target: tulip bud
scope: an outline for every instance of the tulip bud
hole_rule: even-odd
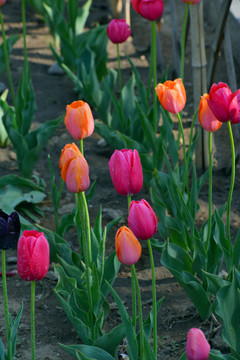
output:
[[[162,16],[164,9],[164,4],[162,0],[131,0],[132,5],[135,11],[137,12],[143,17],[151,21],[152,21],[156,20]]]
[[[115,244],[117,257],[120,262],[127,265],[132,265],[136,263],[139,259],[140,258],[142,249],[140,244],[130,229],[125,226],[122,226],[117,232],[115,238]]]
[[[46,275],[48,271],[49,267],[49,245],[43,233],[33,230],[25,230],[20,238],[18,243],[17,256],[17,267],[19,275],[23,280],[30,281],[35,281],[43,279]]]
[[[230,121],[232,125],[240,122],[240,110],[239,112],[240,104],[240,89],[233,93],[227,84],[220,82],[217,84],[213,84],[210,90],[209,95],[208,104],[211,110],[217,119],[222,122]]]
[[[157,231],[157,224],[158,226],[157,218],[151,206],[146,200],[142,199],[141,201],[132,201],[130,205],[129,210],[128,223],[129,227],[137,238],[144,240],[151,238]]]
[[[109,162],[110,174],[115,188],[117,192],[121,195],[128,195],[137,194],[141,190],[143,183],[143,176],[141,162],[137,150],[125,149],[120,150],[116,150],[111,157]]]
[[[126,22],[125,19],[115,19],[111,20],[107,28],[107,34],[109,38],[113,43],[117,44],[125,42],[130,35],[131,35],[131,31],[129,26]]]
[[[17,212],[13,212],[9,215],[2,211],[0,211],[0,250],[6,250],[13,247],[13,246],[17,244],[20,234],[20,221]]]
[[[194,5],[194,4],[198,4],[201,0],[182,0],[182,2]]]
[[[176,114],[182,111],[185,105],[186,101],[186,93],[185,88],[182,82],[182,79],[178,78],[180,79],[176,79],[173,81],[167,81],[164,83],[159,83],[156,87],[155,89],[159,100],[164,109],[170,112],[171,113]]]
[[[209,356],[210,350],[210,346],[206,339],[204,334],[201,330],[196,328],[192,328],[187,335],[186,353],[189,360],[207,360]]]
[[[203,94],[205,95],[201,97],[201,99],[199,107],[199,113],[198,113],[200,125],[206,130],[210,132],[214,132],[218,130],[222,125],[222,122],[218,121],[214,115],[209,107],[207,100],[208,98],[209,100],[209,95],[207,94]]]
[[[66,184],[69,191],[75,193],[81,192],[87,190],[89,186],[90,182],[89,175],[89,169],[88,164],[84,157],[80,151],[74,143],[72,144],[67,144],[62,151],[59,162],[59,166],[61,170],[61,174],[62,178]]]
[[[91,136],[94,130],[94,121],[93,116],[91,110],[89,106],[86,102],[79,100],[80,101],[75,101],[66,107],[66,114],[64,120],[67,129],[73,138],[79,140],[83,139],[87,137]]]

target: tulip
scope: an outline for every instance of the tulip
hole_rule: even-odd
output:
[[[208,104],[211,110],[215,116],[219,121],[224,122],[230,121],[232,125],[240,122],[240,115],[239,111],[240,105],[240,89],[233,93],[227,84],[220,82],[217,84],[213,84],[210,90],[209,95]]]
[[[157,224],[158,226],[157,218],[151,206],[146,200],[142,199],[141,201],[132,201],[130,205],[129,210],[128,223],[129,227],[136,237],[142,240],[146,240],[152,237],[157,231]]]
[[[195,5],[193,4],[197,4],[202,0],[182,0],[182,2],[189,4]]]
[[[120,150],[116,150],[111,157],[109,162],[110,174],[115,188],[117,192],[121,195],[130,195],[137,194],[141,190],[143,183],[143,176],[141,163],[139,155],[137,150],[125,149]]]
[[[69,191],[75,193],[81,192],[87,190],[89,186],[90,182],[89,177],[89,169],[88,164],[84,157],[80,151],[74,143],[72,144],[67,144],[62,151],[59,162],[59,166],[61,170],[61,174],[62,178],[66,184]]]
[[[80,101],[75,101],[66,107],[66,114],[64,120],[67,129],[73,138],[79,140],[83,139],[87,137],[91,136],[94,130],[94,121],[93,116],[91,110],[89,106],[86,102],[79,100]]]
[[[0,7],[4,5],[5,4],[7,0],[0,0]]]
[[[210,132],[214,132],[218,130],[222,125],[222,122],[218,121],[214,115],[209,107],[208,103],[209,95],[207,94],[203,94],[205,95],[201,97],[201,99],[199,107],[199,111],[198,115],[199,117],[199,121],[202,127],[206,130]]]
[[[164,4],[162,0],[131,0],[132,5],[135,11],[137,12],[143,17],[151,21],[155,21],[156,20],[160,17],[162,16],[164,9]]]
[[[185,88],[182,82],[182,79],[178,78],[180,79],[176,79],[173,81],[166,81],[164,84],[160,83],[157,85],[155,89],[159,100],[164,109],[174,114],[181,112],[185,105],[186,101],[186,93]]]
[[[126,22],[125,19],[115,19],[111,20],[107,28],[107,34],[109,38],[113,43],[117,44],[125,42],[130,35],[131,35],[131,31],[129,26]]]
[[[130,229],[125,226],[122,226],[117,232],[115,238],[115,244],[117,257],[120,262],[127,265],[132,265],[136,263],[139,259],[140,258],[142,249],[140,244]]]
[[[13,246],[17,244],[20,234],[20,222],[18,214],[15,212],[13,212],[9,215],[2,211],[0,211],[0,250],[6,250],[13,247]]]
[[[19,275],[23,280],[30,281],[35,281],[43,279],[46,275],[48,271],[49,265],[49,245],[43,233],[33,230],[25,230],[20,238],[18,243],[17,254],[17,267]]]
[[[187,335],[186,353],[189,360],[204,360],[208,359],[210,351],[210,346],[206,339],[204,334],[201,330],[196,328],[192,328]]]

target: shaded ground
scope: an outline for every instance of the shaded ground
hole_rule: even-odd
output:
[[[47,71],[53,60],[48,44],[51,39],[48,29],[38,16],[29,8],[27,14],[28,52],[38,109],[34,126],[63,114],[65,110],[66,105],[76,99],[72,82],[65,76],[50,76]],[[167,270],[160,265],[160,255],[155,253],[157,288],[157,298],[166,297],[158,317],[159,331],[159,359],[178,359],[184,348],[186,335],[190,328],[202,326],[207,335],[210,333],[211,322],[202,323],[186,294]],[[58,343],[69,344],[79,343],[77,336],[56,298],[53,292],[56,282],[52,266],[49,273],[45,279],[37,283],[36,294],[36,347],[38,360],[72,359],[59,347]],[[101,203],[103,208],[103,220],[104,224],[112,220],[113,209],[124,215],[122,222],[126,224],[126,201],[115,192],[109,175],[108,162],[113,150],[108,147],[99,145],[100,136],[95,134],[84,142],[85,155],[89,164],[91,182],[97,178],[97,187],[95,196],[90,205],[91,224],[95,218]],[[16,315],[22,301],[24,302],[24,310],[19,332],[19,339],[17,349],[17,358],[27,360],[31,359],[29,342],[30,338],[30,285],[17,276],[8,280],[9,305],[12,315]],[[35,169],[35,174],[45,179],[48,195],[42,206],[45,216],[41,223],[45,228],[53,228],[53,210],[50,195],[50,176],[48,170],[47,157],[50,153],[57,178],[61,178],[58,166],[59,156],[64,145],[72,141],[63,124],[56,132],[42,153]],[[150,267],[146,244],[143,244],[143,254],[137,265],[137,269],[142,290],[143,309],[146,314],[151,306],[151,286]],[[21,24],[20,3],[15,0],[9,0],[3,9],[7,32],[13,34],[21,32]],[[131,310],[131,293],[130,272],[128,267],[122,266],[114,287],[121,296],[127,308]],[[119,47],[122,55],[126,52],[131,56],[143,77],[147,78],[149,63],[149,52],[137,53],[131,40]],[[216,171],[214,178],[214,188],[213,201],[216,206],[223,204],[227,198],[230,179],[223,171]],[[0,149],[0,176],[12,173],[17,173],[16,157],[10,146],[6,149]],[[22,39],[15,46],[11,58],[11,67],[13,74],[14,86],[17,87],[23,64]],[[188,46],[186,68],[186,82],[188,97],[187,107],[183,115],[187,135],[189,122],[193,111],[191,100],[192,91],[190,65],[190,51]],[[93,3],[89,25],[97,20],[105,23],[110,17],[110,12],[104,0],[98,0]],[[171,36],[169,24],[170,9],[166,0],[165,14],[161,32],[162,45],[171,43]],[[201,193],[201,198],[199,202],[201,207],[198,216],[199,225],[207,218],[207,185]],[[240,222],[239,214],[240,206],[239,196],[234,196],[232,230],[235,234]],[[60,211],[62,215],[72,210],[74,203],[74,196],[65,191]],[[119,323],[120,317],[117,308],[112,303],[112,310],[106,327]],[[16,248],[7,252],[8,270],[16,268]],[[115,48],[109,42],[109,66],[117,68]],[[163,46],[163,56],[166,64],[171,64],[172,60],[171,46]],[[114,229],[109,235],[107,241],[107,252],[111,252],[114,247]],[[130,73],[127,60],[122,59],[123,79],[127,79]],[[4,337],[4,317],[0,316],[0,338]],[[75,233],[69,232],[68,239],[72,245],[76,246]],[[137,197],[150,199],[145,188]],[[239,191],[239,166],[237,166],[237,176],[235,192]],[[3,310],[3,300],[0,296],[0,306]],[[7,79],[5,75],[1,80],[7,83]],[[218,349],[222,350],[218,341]]]

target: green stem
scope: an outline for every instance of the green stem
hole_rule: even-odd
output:
[[[129,209],[131,202],[131,195],[127,195],[128,207],[128,212],[129,214]]]
[[[228,198],[227,207],[227,232],[229,251],[230,255],[232,255],[232,246],[231,242],[230,225],[230,214],[232,198],[235,180],[235,151],[234,142],[231,124],[229,120],[228,123],[228,128],[229,132],[231,149],[232,155],[232,168],[231,181]]]
[[[14,107],[16,108],[16,101],[14,89],[13,84],[10,67],[9,60],[7,45],[6,36],[5,32],[3,19],[1,9],[0,12],[0,19],[2,31],[3,45],[5,61],[5,63],[7,71],[9,83],[12,99]]]
[[[31,281],[31,344],[32,360],[36,360],[35,343],[35,281]]]
[[[24,64],[26,67],[27,63],[27,50],[26,33],[26,17],[25,12],[26,14],[25,7],[25,0],[22,0],[22,18],[23,30],[23,34],[24,50]]]
[[[83,139],[80,139],[80,150],[83,156],[84,156],[83,142]]]
[[[206,251],[208,251],[210,239],[211,230],[212,214],[212,132],[209,132],[209,200],[208,198],[209,206],[209,212],[208,217],[209,215],[208,222],[208,230],[206,244]]]
[[[119,84],[120,92],[120,97],[122,100],[122,79],[121,70],[120,59],[119,44],[115,44],[117,45],[117,53],[118,69]]]
[[[190,157],[191,151],[192,142],[193,134],[194,127],[195,123],[195,119],[197,115],[199,109],[198,107],[194,114],[192,122],[190,131],[189,142],[187,156],[187,168],[189,168]]]
[[[134,328],[136,332],[136,319],[137,315],[136,304],[136,290],[135,279],[133,269],[131,266],[131,279],[132,295],[132,323],[134,327]]]
[[[150,61],[149,71],[148,82],[147,95],[147,99],[149,103],[149,99],[152,85],[152,70],[153,66],[152,64],[153,60],[153,56],[152,54],[153,50],[153,46],[151,46]]]
[[[2,250],[2,276],[3,292],[4,302],[5,318],[6,330],[8,349],[8,359],[11,360],[12,360],[12,349],[10,341],[10,336],[11,332],[10,325],[9,317],[8,300],[7,289],[6,270],[6,261],[5,250]]]
[[[178,113],[176,114],[179,122],[179,126],[182,138],[183,146],[184,170],[183,186],[182,190],[182,194],[184,194],[185,188],[185,186],[187,186],[187,190],[189,194],[188,174],[188,165],[186,155],[185,137],[184,134],[183,126],[181,117],[179,113]]]
[[[135,267],[134,265],[131,265],[131,268],[132,272],[135,282],[137,292],[138,302],[139,323],[140,339],[140,355],[139,359],[143,359],[144,349],[144,339],[143,320],[142,309],[141,298],[141,294],[138,280],[136,272]]]
[[[147,241],[150,258],[151,269],[152,275],[152,289],[153,309],[153,345],[154,353],[156,360],[157,360],[157,310],[156,291],[155,271],[155,270],[153,254],[151,243],[149,238]]]
[[[157,22],[153,21],[151,23],[152,44],[152,53],[151,51],[152,58],[151,63],[152,67],[153,81],[153,129],[156,135],[157,129],[157,124],[158,126],[157,119],[157,95],[155,89],[155,88],[157,85],[157,73],[156,54],[156,23]]]
[[[186,27],[188,15],[188,11],[189,5],[187,2],[185,9],[185,11],[183,23],[182,32],[181,49],[181,56],[180,73],[180,78],[184,79],[184,61],[185,49],[186,31]]]
[[[85,215],[84,217],[85,219],[85,229],[87,242],[88,252],[87,250],[88,255],[89,265],[90,267],[92,260],[91,242],[91,240],[90,223],[88,207],[86,199],[85,192],[81,192],[81,196],[82,198]]]

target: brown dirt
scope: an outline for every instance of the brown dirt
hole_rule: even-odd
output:
[[[73,84],[66,76],[50,76],[47,72],[48,68],[54,61],[48,46],[51,39],[47,27],[30,7],[27,12],[28,54],[38,108],[34,126],[63,114],[65,110],[66,105],[76,99]],[[156,252],[155,259],[157,278],[157,296],[159,300],[164,295],[165,300],[160,311],[158,319],[159,329],[159,359],[178,359],[185,346],[186,334],[190,328],[202,326],[208,335],[210,328],[210,322],[203,324],[186,294],[168,271],[160,265],[160,256]],[[56,284],[56,279],[52,278],[50,273],[45,279],[37,283],[36,292],[36,340],[37,360],[43,360],[70,359],[71,357],[62,350],[57,343],[70,344],[76,344],[80,342],[77,336],[56,298],[53,291]],[[114,209],[126,214],[126,201],[115,192],[109,175],[108,162],[113,150],[108,146],[100,147],[98,143],[100,136],[94,134],[84,142],[85,155],[89,164],[91,181],[97,178],[97,186],[96,193],[90,207],[91,224],[95,220],[100,204],[103,208],[103,222],[107,224],[111,220],[108,209]],[[9,305],[11,314],[15,316],[23,300],[24,310],[19,332],[19,338],[17,348],[17,358],[27,360],[31,359],[30,344],[30,284],[17,276],[8,280]],[[56,132],[43,151],[35,169],[35,174],[43,178],[47,185],[46,190],[48,194],[42,206],[45,212],[45,216],[41,223],[45,228],[53,228],[53,211],[50,195],[50,179],[46,157],[50,153],[57,178],[61,178],[58,166],[59,156],[64,145],[72,141],[63,124]],[[144,315],[148,312],[151,306],[151,286],[150,267],[146,244],[143,244],[143,254],[137,266],[142,294]],[[8,34],[21,33],[21,11],[19,1],[9,0],[3,9],[3,13]],[[132,57],[142,76],[147,78],[149,63],[149,52],[137,53],[131,39],[120,47],[122,56],[127,52]],[[122,298],[127,308],[131,310],[130,272],[128,266],[122,266],[115,284],[115,288]],[[217,206],[226,202],[230,180],[223,171],[216,171],[214,178],[214,195],[213,202]],[[0,176],[12,173],[18,173],[13,148],[9,147],[0,151]],[[23,64],[22,40],[18,40],[15,46],[11,58],[11,67],[16,88],[18,83]],[[96,0],[92,9],[89,24],[95,21],[106,22],[110,17],[110,13],[105,1],[101,0]],[[162,44],[170,42],[169,5],[166,0],[164,22],[162,29]],[[201,198],[199,202],[201,207],[198,215],[199,223],[203,222],[207,216],[207,185],[201,193]],[[234,196],[233,209],[233,233],[240,225],[240,204],[239,197]],[[70,205],[74,206],[74,197],[65,190],[61,206],[62,215]],[[109,66],[116,68],[116,61],[115,48],[109,42]],[[120,319],[117,309],[113,307],[107,326],[117,324]],[[185,125],[192,116],[193,108],[190,94],[184,117]],[[187,92],[192,93],[190,66],[186,66],[186,80]],[[163,46],[163,55],[166,64],[171,64],[171,49],[167,46]],[[114,247],[114,235],[116,228],[109,234],[107,241],[107,251],[112,251]],[[123,79],[127,79],[130,73],[127,61],[123,59]],[[4,341],[5,328],[3,314],[0,318],[0,336]],[[148,191],[144,188],[137,198],[149,198]],[[239,190],[239,174],[240,170],[238,165],[235,192]],[[75,246],[74,233],[70,232],[67,239]],[[16,249],[7,251],[7,258],[16,256]],[[16,263],[8,264],[8,270],[16,268]],[[188,45],[187,56],[187,63],[189,64],[190,49]],[[0,300],[0,308],[3,309],[3,300],[1,295]],[[5,75],[1,80],[7,84],[7,79]],[[125,215],[122,223],[126,223]]]

